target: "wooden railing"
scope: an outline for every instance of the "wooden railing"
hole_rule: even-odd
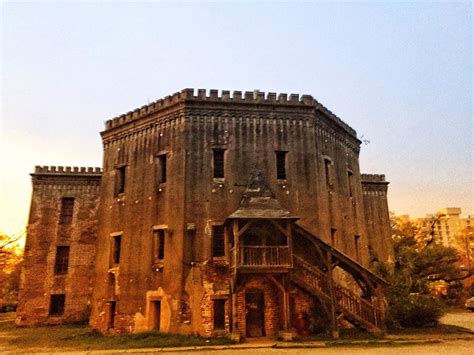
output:
[[[356,295],[349,289],[333,282],[333,288],[336,304],[339,309],[350,316],[355,316],[359,322],[366,322],[363,325],[380,329],[382,328],[382,317],[380,309],[375,305],[368,301]],[[294,258],[295,263],[294,268],[294,275],[297,281],[303,282],[310,289],[330,298],[330,289],[329,278],[326,274],[303,259],[295,255]]]
[[[243,267],[291,267],[292,263],[289,246],[241,246],[238,251],[237,260],[237,266],[235,262],[233,252],[231,252],[232,256],[231,263],[232,266]]]

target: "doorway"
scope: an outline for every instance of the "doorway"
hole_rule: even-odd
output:
[[[264,317],[264,297],[263,290],[255,289],[247,290],[245,295],[246,307],[246,333],[247,337],[260,337],[265,336]]]
[[[156,301],[152,301],[150,305],[151,309],[151,329],[159,331],[160,329],[161,309],[161,301],[157,300]]]

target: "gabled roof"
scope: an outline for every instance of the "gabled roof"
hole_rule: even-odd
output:
[[[271,190],[262,171],[260,170],[256,170],[251,173],[246,189],[243,193],[239,208],[228,217],[230,219],[279,219],[283,218],[288,219],[299,219],[299,217],[292,215],[291,212],[281,206]]]

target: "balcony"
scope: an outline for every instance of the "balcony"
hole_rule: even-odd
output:
[[[243,272],[286,272],[290,268],[292,268],[292,259],[289,246],[240,246],[235,254],[235,248],[231,248],[231,267],[236,267]]]

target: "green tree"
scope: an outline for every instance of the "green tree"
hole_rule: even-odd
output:
[[[433,295],[432,289],[436,282],[446,282],[449,296],[449,289],[458,289],[459,280],[469,276],[467,272],[460,267],[461,259],[456,249],[443,246],[433,242],[431,231],[423,230],[406,218],[392,216],[392,236],[395,258],[394,266],[390,267],[380,264],[376,266],[377,271],[390,282],[391,286],[387,289],[387,296],[389,305],[387,318],[389,327],[413,327],[432,326],[436,324],[443,313],[443,308],[440,297]]]

